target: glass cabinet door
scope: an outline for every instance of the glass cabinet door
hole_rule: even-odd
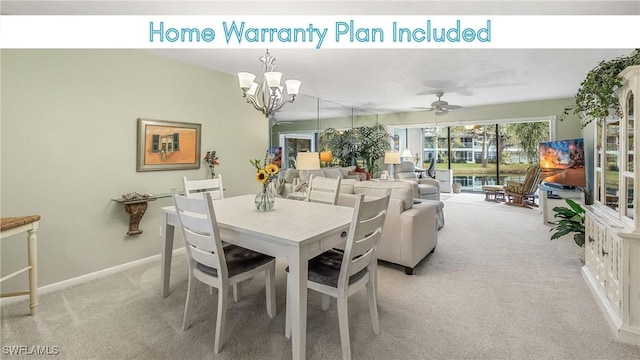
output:
[[[605,193],[605,205],[613,209],[617,212],[619,208],[619,185],[620,177],[619,179],[620,163],[619,145],[620,119],[607,119],[605,144],[606,148],[605,157],[603,165]]]
[[[623,173],[624,183],[623,193],[625,197],[623,216],[630,219],[634,218],[634,150],[635,145],[634,132],[634,96],[633,92],[629,92],[627,96],[624,108],[624,118],[626,125],[626,157],[625,172]]]
[[[604,200],[602,197],[603,193],[602,184],[602,173],[603,151],[603,123],[600,121],[596,121],[596,140],[595,169],[594,200],[603,204]]]

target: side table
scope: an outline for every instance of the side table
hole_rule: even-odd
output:
[[[505,199],[504,186],[502,185],[484,185],[483,184],[482,189],[485,193],[485,201],[501,202],[506,200]]]
[[[7,297],[24,295],[29,294],[29,299],[30,314],[35,315],[38,311],[37,288],[37,238],[36,234],[40,219],[40,215],[32,215],[28,216],[0,218],[0,239],[24,232],[28,233],[27,240],[28,262],[27,267],[14,272],[0,279],[0,283],[26,271],[29,271],[29,290],[11,293],[1,294],[0,297]]]

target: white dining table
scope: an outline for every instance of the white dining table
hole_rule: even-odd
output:
[[[254,203],[255,194],[213,200],[216,217],[219,225],[221,237],[224,241],[288,261],[289,271],[288,285],[291,296],[289,305],[291,311],[292,329],[292,359],[304,359],[306,355],[307,295],[308,260],[344,242],[352,219],[353,208],[306,202],[296,200],[277,198],[274,210],[267,212],[257,212]],[[162,296],[166,297],[169,293],[171,264],[175,229],[179,224],[174,206],[162,207],[164,223],[162,234],[164,245],[162,250],[161,273]]]

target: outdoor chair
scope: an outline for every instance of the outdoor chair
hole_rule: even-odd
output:
[[[535,202],[535,193],[539,184],[541,181],[541,170],[539,165],[533,165],[528,168],[527,169],[525,177],[522,182],[509,181],[504,185],[505,199],[505,204],[530,208],[539,206]]]
[[[196,293],[197,283],[202,282],[207,285],[218,289],[218,303],[214,347],[214,353],[218,353],[222,348],[224,341],[224,331],[229,292],[228,288],[239,282],[264,273],[266,285],[266,302],[267,312],[270,318],[274,318],[276,312],[275,295],[275,258],[235,245],[230,245],[223,247],[215,214],[211,193],[204,193],[204,197],[186,197],[178,194],[172,189],[174,202],[180,226],[185,243],[188,263],[188,288],[183,323],[183,330],[187,330],[190,326]]]
[[[351,226],[349,230],[346,246],[344,252],[330,250],[309,260],[308,269],[308,288],[322,293],[321,308],[326,311],[329,307],[330,297],[335,297],[337,301],[339,325],[343,359],[351,359],[347,305],[349,296],[366,287],[370,313],[372,320],[373,330],[376,335],[380,333],[380,328],[377,307],[377,282],[376,278],[377,264],[376,249],[382,233],[390,197],[390,189],[385,196],[365,202],[363,194],[357,196]],[[288,339],[291,335],[291,322],[290,307],[287,300],[285,320],[285,334]],[[287,288],[288,297],[290,289],[288,283]]]

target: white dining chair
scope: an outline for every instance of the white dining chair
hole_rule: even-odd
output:
[[[316,177],[312,175],[309,178],[306,201],[336,205],[338,201],[339,192],[341,181],[341,177],[335,178]]]
[[[224,198],[224,191],[221,173],[214,178],[210,179],[192,180],[188,180],[186,176],[183,176],[183,183],[185,195],[190,197],[195,196],[201,196],[204,192],[208,192],[212,194],[212,199],[220,199]]]
[[[332,249],[309,260],[308,269],[308,288],[322,293],[321,306],[324,311],[328,310],[331,296],[337,299],[338,316],[343,359],[351,359],[347,305],[348,297],[366,287],[373,328],[375,335],[380,334],[380,328],[377,307],[377,284],[376,273],[377,265],[376,248],[382,233],[390,196],[390,189],[385,196],[371,200],[365,202],[362,194],[357,197],[351,224],[344,253]],[[290,289],[288,285],[287,290],[287,300],[285,320],[285,334],[288,339],[291,335],[291,318],[289,306]]]
[[[191,314],[193,309],[196,293],[197,283],[201,282],[211,287],[217,288],[218,294],[218,304],[214,348],[214,353],[219,353],[224,343],[224,331],[230,286],[259,274],[265,273],[266,301],[267,313],[270,318],[274,318],[276,312],[275,293],[275,258],[235,245],[230,245],[223,247],[216,218],[211,193],[206,193],[201,197],[188,197],[177,194],[174,187],[172,193],[180,226],[186,245],[186,250],[188,262],[188,290],[183,321],[183,329],[187,330],[191,323]]]
[[[185,196],[192,197],[202,197],[205,192],[209,192],[213,200],[224,198],[224,191],[221,174],[218,174],[217,176],[211,179],[188,180],[186,176],[183,176],[183,187]],[[234,301],[238,302],[241,295],[241,284],[235,284],[233,287],[233,293]],[[223,241],[223,247],[229,244]],[[212,289],[210,291],[213,295]]]

